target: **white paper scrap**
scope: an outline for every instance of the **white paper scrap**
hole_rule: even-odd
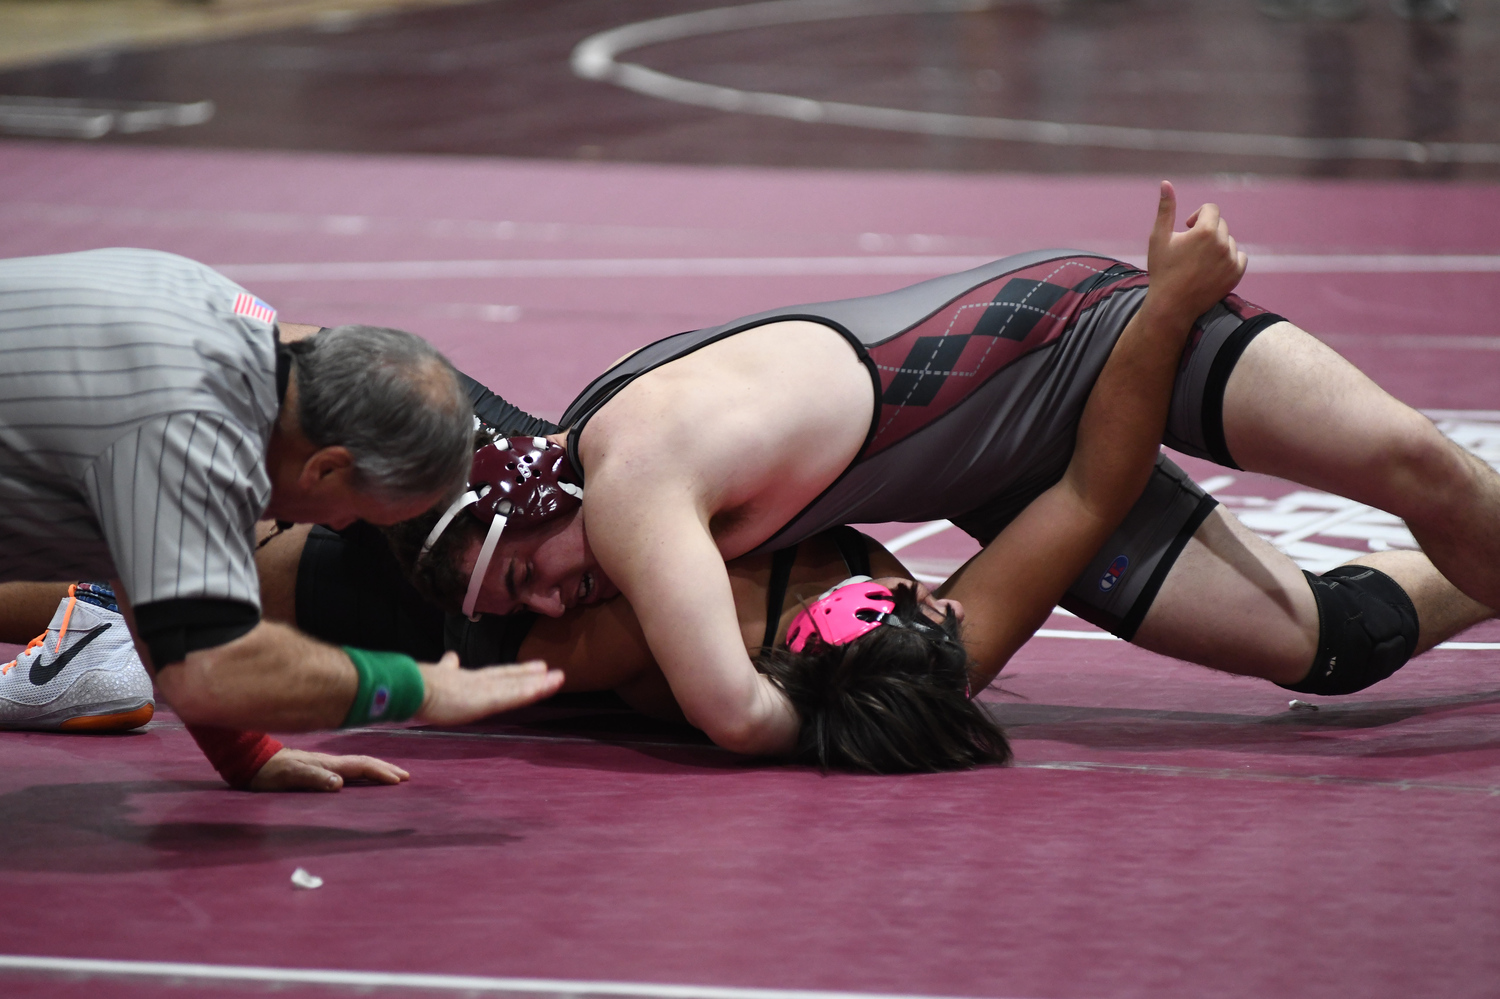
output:
[[[312,874],[303,868],[297,867],[291,875],[291,882],[295,888],[312,890],[321,887],[324,883],[322,878]]]

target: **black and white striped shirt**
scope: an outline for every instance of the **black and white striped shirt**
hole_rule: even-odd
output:
[[[136,606],[173,599],[226,599],[260,608],[259,589],[253,558],[253,525],[271,498],[264,457],[278,409],[272,324],[264,318],[234,313],[242,289],[205,266],[171,254],[137,249],[109,249],[52,256],[0,260],[0,580],[69,580],[118,576]]]

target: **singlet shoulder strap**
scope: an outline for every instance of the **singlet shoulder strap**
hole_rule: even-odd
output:
[[[773,552],[771,572],[767,590],[766,629],[762,647],[769,648],[774,646],[780,618],[783,610],[791,572],[797,558],[798,546],[794,545]],[[827,532],[839,551],[849,576],[869,576],[870,562],[866,535],[844,524]]]
[[[763,647],[768,649],[774,647],[780,619],[792,569],[796,561],[798,546],[794,545],[773,552],[771,572],[767,592],[766,625]]]
[[[850,576],[871,575],[867,536],[846,524],[831,529],[828,533],[840,552]]]

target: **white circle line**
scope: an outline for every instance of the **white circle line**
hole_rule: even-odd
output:
[[[361,988],[390,988],[577,996],[614,996],[647,999],[934,999],[929,997],[875,993],[656,984],[603,981],[577,981],[546,979],[242,966],[196,963],[0,955],[0,969],[160,978],[177,978],[350,986]]]
[[[951,274],[993,261],[993,255],[868,255],[858,256],[720,257],[510,258],[423,260],[270,262],[221,263],[210,265],[217,271],[239,282],[318,282],[477,279],[776,277]],[[1500,274],[1500,254],[1447,254],[1289,255],[1268,253],[1252,256],[1249,271],[1256,274]],[[1126,255],[1122,260],[1136,267],[1145,264],[1141,259]]]
[[[1066,629],[1043,629],[1035,631],[1032,637],[1083,640],[1121,640],[1115,635],[1102,631],[1089,631]],[[1472,642],[1453,641],[1441,643],[1434,648],[1438,649],[1472,651],[1491,651],[1500,650],[1500,642]]]
[[[592,35],[575,46],[570,61],[574,74],[673,102],[731,112],[901,132],[1063,146],[1108,148],[1139,151],[1275,157],[1305,160],[1368,160],[1414,162],[1500,163],[1500,143],[1429,142],[1376,138],[1317,138],[1277,135],[1196,131],[1045,121],[910,110],[814,99],[779,93],[744,90],[680,78],[634,63],[618,61],[618,55],[648,45],[739,30],[854,17],[914,13],[975,12],[1009,4],[1010,0],[772,0],[740,6],[717,8],[635,22]]]
[[[947,520],[938,520],[923,524],[907,531],[885,543],[886,550],[893,554],[911,545],[946,531],[954,526],[952,522]]]

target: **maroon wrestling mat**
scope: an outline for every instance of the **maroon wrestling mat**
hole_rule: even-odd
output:
[[[1367,692],[1292,711],[1287,691],[1150,656],[1059,614],[984,696],[1013,735],[1017,766],[956,774],[872,778],[742,762],[684,731],[647,724],[596,699],[553,704],[460,730],[364,730],[291,739],[299,747],[380,755],[413,772],[402,787],[351,787],[337,795],[251,795],[224,790],[170,714],[128,737],[0,734],[0,995],[433,994],[811,999],[813,993],[1050,999],[1148,997],[1494,996],[1500,984],[1500,625],[1483,625]],[[591,374],[647,339],[773,305],[876,292],[1019,250],[1059,244],[1136,256],[1154,209],[1151,180],[910,175],[167,151],[0,143],[0,256],[126,244],[164,248],[215,263],[296,322],[380,321],[420,331],[515,402],[554,417]],[[1500,343],[1490,323],[1500,288],[1499,189],[1485,186],[1184,181],[1183,202],[1217,199],[1255,258],[1241,292],[1317,333],[1485,457],[1500,461]],[[1408,544],[1399,522],[1335,498],[1198,462],[1188,468],[1250,525],[1314,568],[1349,550]],[[973,547],[942,525],[880,527],[919,573],[941,577]],[[315,890],[292,887],[298,866],[324,880]]]

